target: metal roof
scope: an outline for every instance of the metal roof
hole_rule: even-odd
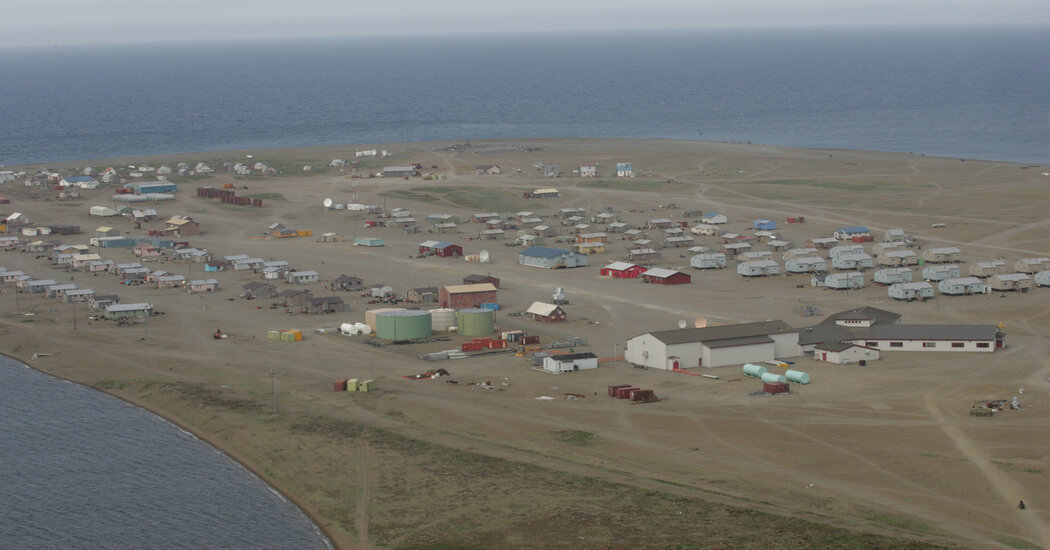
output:
[[[868,330],[868,334],[861,337],[878,340],[994,340],[999,331],[998,327],[994,325],[874,325]]]
[[[756,336],[710,340],[703,342],[706,347],[714,349],[726,347],[732,347],[746,345],[751,345],[768,343],[772,343],[773,339],[765,335]]]
[[[553,258],[567,254],[573,254],[574,252],[567,250],[552,248],[537,246],[533,246],[519,252],[519,255],[546,258]]]
[[[700,328],[691,328],[654,332],[648,334],[665,344],[697,343],[715,340],[722,340],[738,338],[746,338],[754,336],[765,336],[784,333],[797,332],[798,330],[779,320]]]

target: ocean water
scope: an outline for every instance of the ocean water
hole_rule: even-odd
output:
[[[1050,164],[1050,71],[1046,70],[1050,33],[1047,26],[994,27],[664,31],[511,34],[458,37],[347,38],[288,41],[0,49],[0,162],[6,164],[227,149],[525,137],[631,137],[736,141],[791,146],[866,149]]]
[[[302,512],[229,457],[157,416],[105,394],[34,371],[16,361],[0,356],[0,496],[0,547],[24,550],[130,549],[153,548],[180,549],[229,548],[286,550],[330,548],[327,540]]]

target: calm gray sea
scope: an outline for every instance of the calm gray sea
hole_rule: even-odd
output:
[[[1050,164],[1050,26],[1007,27],[917,27],[774,29],[506,34],[463,37],[346,38],[271,42],[243,42],[0,49],[0,164],[102,158],[127,155],[231,149],[523,137],[623,137],[737,141],[789,146],[864,149]]]
[[[239,464],[207,444],[156,415],[94,390],[37,372],[12,359],[0,356],[0,497],[0,548],[27,550],[118,549],[325,549],[331,547],[317,527],[296,507]]]

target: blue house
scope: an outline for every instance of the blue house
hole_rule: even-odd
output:
[[[582,267],[587,265],[587,256],[571,250],[567,250],[537,246],[533,246],[519,252],[519,264],[529,266],[550,269],[578,267]]]
[[[124,185],[125,189],[130,189],[133,193],[138,194],[167,193],[174,193],[178,190],[176,184],[164,181],[155,181],[153,182],[145,182],[131,183]]]
[[[862,226],[851,226],[849,227],[841,227],[833,233],[833,237],[840,240],[844,240],[851,239],[858,236],[872,236],[869,228]]]
[[[753,221],[753,229],[758,230],[776,230],[776,224],[774,221],[767,219],[758,219]]]

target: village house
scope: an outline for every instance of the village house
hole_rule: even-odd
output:
[[[659,259],[661,258],[661,254],[654,249],[650,248],[634,248],[628,250],[625,256],[627,260],[634,262],[647,262]]]
[[[597,173],[597,166],[592,164],[587,165],[581,165],[579,170],[579,174],[581,178],[592,178],[596,177]]]
[[[333,313],[346,311],[350,308],[340,297],[334,296],[327,296],[323,297],[313,297],[307,298],[304,304],[304,308],[306,312],[312,314]]]
[[[189,281],[187,289],[189,293],[203,293],[212,292],[218,290],[219,284],[217,280],[213,278],[209,278],[207,279],[197,279]]]
[[[694,245],[695,241],[691,237],[683,236],[674,236],[664,238],[663,245],[668,248],[686,248]]]
[[[840,290],[858,289],[865,286],[865,281],[864,274],[858,271],[850,272],[835,273],[826,275],[814,275],[811,279],[811,286]]]
[[[1050,269],[1050,258],[1044,257],[1039,257],[1037,258],[1021,258],[1015,262],[1015,271],[1022,273],[1027,273],[1031,274],[1036,272]]]
[[[691,275],[676,270],[661,268],[653,268],[641,273],[640,276],[643,282],[653,284],[668,285],[689,284],[691,281]]]
[[[153,258],[163,255],[162,251],[150,242],[139,242],[133,246],[133,254],[138,257],[143,258]]]
[[[997,274],[1006,272],[1006,261],[995,260],[991,261],[978,262],[971,264],[968,271],[968,275],[982,278]]]
[[[466,285],[451,285],[443,287],[439,290],[438,302],[442,308],[465,309],[482,307],[486,304],[498,304],[498,289],[490,283],[481,283]]]
[[[359,291],[363,289],[364,285],[362,279],[355,276],[344,274],[342,274],[329,283],[329,288],[334,291]]]
[[[86,303],[95,295],[95,291],[91,289],[74,289],[72,290],[68,290],[64,292],[64,301],[68,303],[80,302],[81,303]]]
[[[928,263],[941,263],[956,262],[961,260],[961,250],[956,247],[942,247],[938,248],[928,248],[923,251],[922,258]]]
[[[646,228],[651,229],[663,229],[672,227],[673,221],[667,218],[654,218],[647,220]]]
[[[1032,278],[1029,274],[1021,273],[1007,273],[1003,274],[997,274],[988,278],[987,283],[992,291],[1018,291],[1025,292],[1033,286],[1033,282]]]
[[[763,260],[744,261],[737,264],[737,273],[742,276],[746,277],[750,277],[776,275],[780,274],[780,268],[778,262],[771,260]]]
[[[961,270],[959,266],[952,264],[941,264],[939,265],[930,265],[925,267],[922,271],[922,277],[927,280],[932,281],[940,281],[945,279],[961,277]]]
[[[919,261],[919,257],[914,251],[908,250],[894,251],[886,252],[880,256],[879,263],[880,266],[895,267],[917,265]]]
[[[720,253],[705,253],[695,255],[690,258],[690,264],[693,268],[700,269],[719,269],[727,267],[727,258],[726,254]]]
[[[500,167],[496,165],[476,165],[475,168],[475,175],[499,175],[503,172]]]
[[[94,253],[89,254],[72,254],[70,258],[70,264],[71,268],[78,270],[86,268],[88,264],[92,262],[101,261],[101,255]]]
[[[832,258],[832,264],[836,269],[843,270],[862,270],[874,267],[874,260],[869,254],[862,253],[852,253],[840,254]]]
[[[460,257],[464,254],[462,246],[446,242],[429,240],[423,242],[418,245],[419,254],[426,256],[451,257]]]
[[[919,300],[923,300],[934,297],[935,293],[935,289],[932,284],[923,281],[917,282],[906,282],[893,284],[888,287],[888,296],[895,299],[908,301]]]
[[[535,301],[530,306],[526,312],[533,320],[544,322],[559,322],[566,321],[566,314],[562,308],[558,305]]]
[[[616,162],[617,172],[617,177],[634,177],[633,167],[631,162]]]
[[[748,251],[750,252],[745,252],[739,255],[740,261],[747,261],[767,259],[772,259],[773,253],[769,251]]]
[[[721,251],[726,257],[733,257],[742,254],[751,250],[752,245],[748,243],[736,242],[723,244]]]
[[[500,279],[489,274],[481,275],[483,274],[471,274],[462,279],[462,285],[480,284],[484,284],[486,283],[491,284],[498,289],[500,288]]]
[[[287,289],[278,293],[277,297],[285,307],[297,307],[304,306],[309,299],[314,296],[309,291],[297,289]]]
[[[815,256],[795,256],[785,260],[785,271],[792,273],[821,273],[827,271],[827,260],[823,258]]]
[[[559,217],[567,219],[571,221],[582,221],[584,216],[586,215],[586,209],[579,207],[564,207],[559,209],[558,213]],[[574,220],[577,216],[578,218]]]
[[[752,222],[752,229],[757,230],[765,230],[767,231],[776,229],[776,223],[769,219],[757,219]]]
[[[483,224],[491,220],[499,219],[500,217],[499,213],[487,212],[480,212],[472,215],[471,220],[472,223],[481,223]]]
[[[573,245],[573,250],[581,254],[600,254],[605,252],[605,244],[598,242],[594,242],[592,243],[579,243]]]
[[[484,240],[494,240],[503,239],[505,235],[505,231],[501,229],[487,229],[479,232],[479,239]]]
[[[938,291],[944,295],[960,295],[987,294],[990,290],[990,286],[980,279],[975,277],[964,277],[941,280],[938,284]]]
[[[709,212],[701,215],[700,218],[701,223],[706,224],[714,225],[727,224],[729,219],[723,214],[715,212]]]
[[[254,281],[243,284],[241,296],[248,299],[264,299],[277,297],[277,291],[274,285],[262,282]]]
[[[911,269],[906,267],[901,267],[897,268],[884,268],[875,271],[873,275],[874,282],[879,284],[886,285],[909,282],[913,281],[913,274]]]
[[[614,262],[600,269],[600,275],[604,277],[617,278],[638,278],[642,272],[646,271],[646,268],[629,262]]]
[[[157,288],[160,289],[177,288],[186,286],[186,278],[182,275],[164,275],[162,276],[156,277]]]
[[[113,294],[99,295],[97,294],[88,298],[88,307],[90,311],[103,311],[107,306],[119,303],[120,300],[118,295]]]
[[[554,188],[537,188],[527,194],[527,198],[539,199],[546,198],[556,198],[560,196],[558,189]]]
[[[44,291],[47,298],[62,298],[66,295],[67,291],[74,291],[78,288],[76,284],[68,283],[62,284],[55,284],[47,286]]]
[[[108,320],[129,319],[139,319],[151,316],[153,312],[153,305],[146,303],[134,303],[124,304],[116,303],[105,306],[104,313],[104,318]]]
[[[809,247],[819,249],[829,249],[837,245],[839,240],[832,237],[819,237],[810,239],[806,242],[806,246]]]
[[[583,267],[587,266],[587,256],[574,251],[536,246],[532,246],[518,253],[519,264],[534,267],[538,267],[548,269]]]
[[[319,275],[318,272],[311,270],[305,271],[294,271],[287,273],[286,282],[290,284],[308,284],[317,283],[319,279]]]
[[[1050,270],[1045,270],[1034,274],[1033,279],[1036,285],[1041,286],[1050,286]]]
[[[382,169],[381,176],[387,178],[401,178],[408,179],[416,174],[416,169],[412,166],[389,166]]]
[[[840,227],[833,232],[833,237],[839,240],[850,240],[856,237],[870,237],[872,232],[865,226],[849,226],[847,227]]]
[[[421,303],[438,302],[439,288],[431,286],[432,287],[421,287],[408,290],[405,295],[405,301],[411,303]]]
[[[899,241],[883,241],[873,245],[872,250],[872,254],[878,258],[886,252],[908,250],[908,246],[905,242]]]
[[[542,166],[542,173],[543,177],[548,178],[558,178],[560,175],[560,170],[558,165],[550,164],[546,164]]]

